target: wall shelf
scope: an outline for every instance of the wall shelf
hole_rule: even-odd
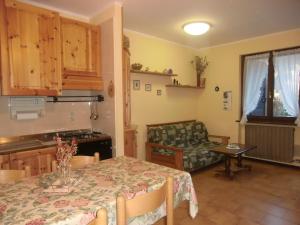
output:
[[[133,70],[130,70],[131,73],[143,74],[148,75],[154,75],[159,76],[170,77],[179,76],[176,74],[169,74],[157,72],[151,71],[134,70]]]
[[[166,85],[166,87],[177,88],[184,88],[199,89],[205,89],[202,87],[200,87],[188,85]]]

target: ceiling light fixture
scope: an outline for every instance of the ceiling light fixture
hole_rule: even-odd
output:
[[[210,25],[208,23],[202,22],[191,22],[193,23],[188,23],[183,25],[183,28],[185,32],[191,35],[201,35],[205,33],[210,29]]]

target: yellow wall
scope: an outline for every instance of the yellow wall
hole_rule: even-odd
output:
[[[113,156],[117,155],[116,154],[116,150],[115,125],[115,98],[109,96],[106,90],[107,90],[109,85],[114,79],[114,61],[113,42],[114,38],[113,37],[113,20],[112,18],[100,24],[101,28],[101,73],[104,85],[104,91],[101,92],[104,98],[104,101],[97,104],[99,115],[98,120],[91,120],[93,129],[107,134],[111,136],[112,140]]]
[[[138,126],[137,140],[138,148],[138,158],[143,159],[145,156],[146,124],[193,119],[197,118],[197,107],[198,97],[203,90],[171,88],[166,88],[165,85],[172,83],[172,78],[147,75],[131,74],[131,87],[132,85],[132,80],[140,80],[140,91],[131,89],[131,95],[132,123]],[[190,62],[198,52],[193,49],[189,48],[157,38],[126,30],[125,35],[129,37],[130,41],[131,63],[140,63],[151,70],[156,70],[160,72],[167,68],[172,68],[174,73],[179,74],[176,78],[183,84],[188,84],[195,85],[196,75],[193,67]],[[151,92],[145,92],[145,83],[149,83],[153,86]],[[162,95],[158,97],[156,93],[158,89],[162,90]]]
[[[195,55],[204,55],[208,57],[209,65],[204,75],[206,78],[206,86],[204,90],[195,90],[166,88],[165,84],[171,83],[171,78],[155,77],[144,75],[132,74],[131,80],[140,80],[141,84],[141,90],[137,91],[131,88],[132,100],[131,98],[132,119],[132,123],[138,125],[138,158],[145,158],[145,153],[144,144],[146,140],[146,124],[192,119],[195,118],[204,122],[208,129],[209,133],[213,134],[226,135],[231,137],[231,142],[243,141],[243,126],[241,126],[235,121],[240,119],[240,75],[240,56],[244,54],[252,53],[295,46],[300,46],[300,29],[268,35],[214,47],[197,50],[186,47],[160,39],[127,30],[124,34],[129,37],[130,41],[131,63],[137,62],[149,67],[152,70],[162,71],[163,69],[171,67],[175,73],[180,75],[176,78],[183,84],[195,84],[196,80],[195,72],[190,62]],[[232,107],[230,111],[223,111],[223,91],[232,91]],[[296,129],[295,139],[296,145],[300,145],[300,131]],[[152,83],[152,92],[145,92],[144,87],[145,83]],[[162,89],[162,96],[156,96],[156,89]],[[215,86],[219,86],[221,91],[217,92],[214,91]]]
[[[231,137],[231,142],[243,141],[242,135],[238,135],[243,131],[243,127],[241,127],[234,121],[240,119],[240,101],[241,97],[240,84],[240,79],[241,75],[240,68],[240,56],[244,54],[253,53],[269,50],[289,47],[294,46],[300,46],[300,29],[289,31],[255,38],[229,44],[225,45],[208,48],[200,50],[201,54],[207,56],[209,63],[209,65],[205,75],[207,77],[206,82],[206,87],[202,94],[199,96],[198,109],[198,119],[204,121],[211,133],[223,135],[227,135]],[[232,111],[223,111],[222,106],[223,102],[223,91],[232,91]],[[296,129],[296,144],[300,144],[300,133],[298,129]],[[214,88],[217,84],[220,88],[220,92],[215,92]]]
[[[106,97],[105,103],[101,106],[99,106],[99,111],[100,109],[104,120],[97,123],[93,123],[93,128],[107,130],[113,137],[115,146],[114,149],[115,156],[124,155],[124,142],[123,109],[123,90],[122,67],[122,39],[123,35],[122,18],[122,5],[116,2],[113,5],[106,9],[98,15],[91,18],[90,23],[99,24],[110,23],[105,25],[107,27],[102,31],[104,32],[103,37],[108,42],[101,42],[104,44],[102,54],[102,70],[104,77],[104,95],[107,96],[107,87],[110,81],[112,81],[114,86],[114,95],[113,99],[108,99],[111,97]],[[113,38],[110,42],[106,38]]]

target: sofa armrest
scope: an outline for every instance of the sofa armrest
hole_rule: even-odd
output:
[[[183,165],[183,149],[181,148],[176,147],[172,146],[163,145],[155,143],[146,142],[146,160],[152,162],[168,166],[175,168],[179,170],[184,170]],[[158,153],[155,153],[153,152],[154,148],[158,148],[170,150],[175,152],[175,154],[174,159],[166,159],[169,157]]]
[[[208,135],[208,138],[217,138],[221,139],[221,143],[224,144],[226,144],[226,146],[229,142],[230,137],[229,136],[225,136],[213,135]]]

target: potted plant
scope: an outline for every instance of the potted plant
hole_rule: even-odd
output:
[[[203,57],[195,56],[194,63],[195,61],[195,66],[197,78],[197,87],[201,87],[201,88],[205,87],[205,78],[202,78],[201,76],[204,72],[207,66],[208,66],[208,62],[206,57]]]

